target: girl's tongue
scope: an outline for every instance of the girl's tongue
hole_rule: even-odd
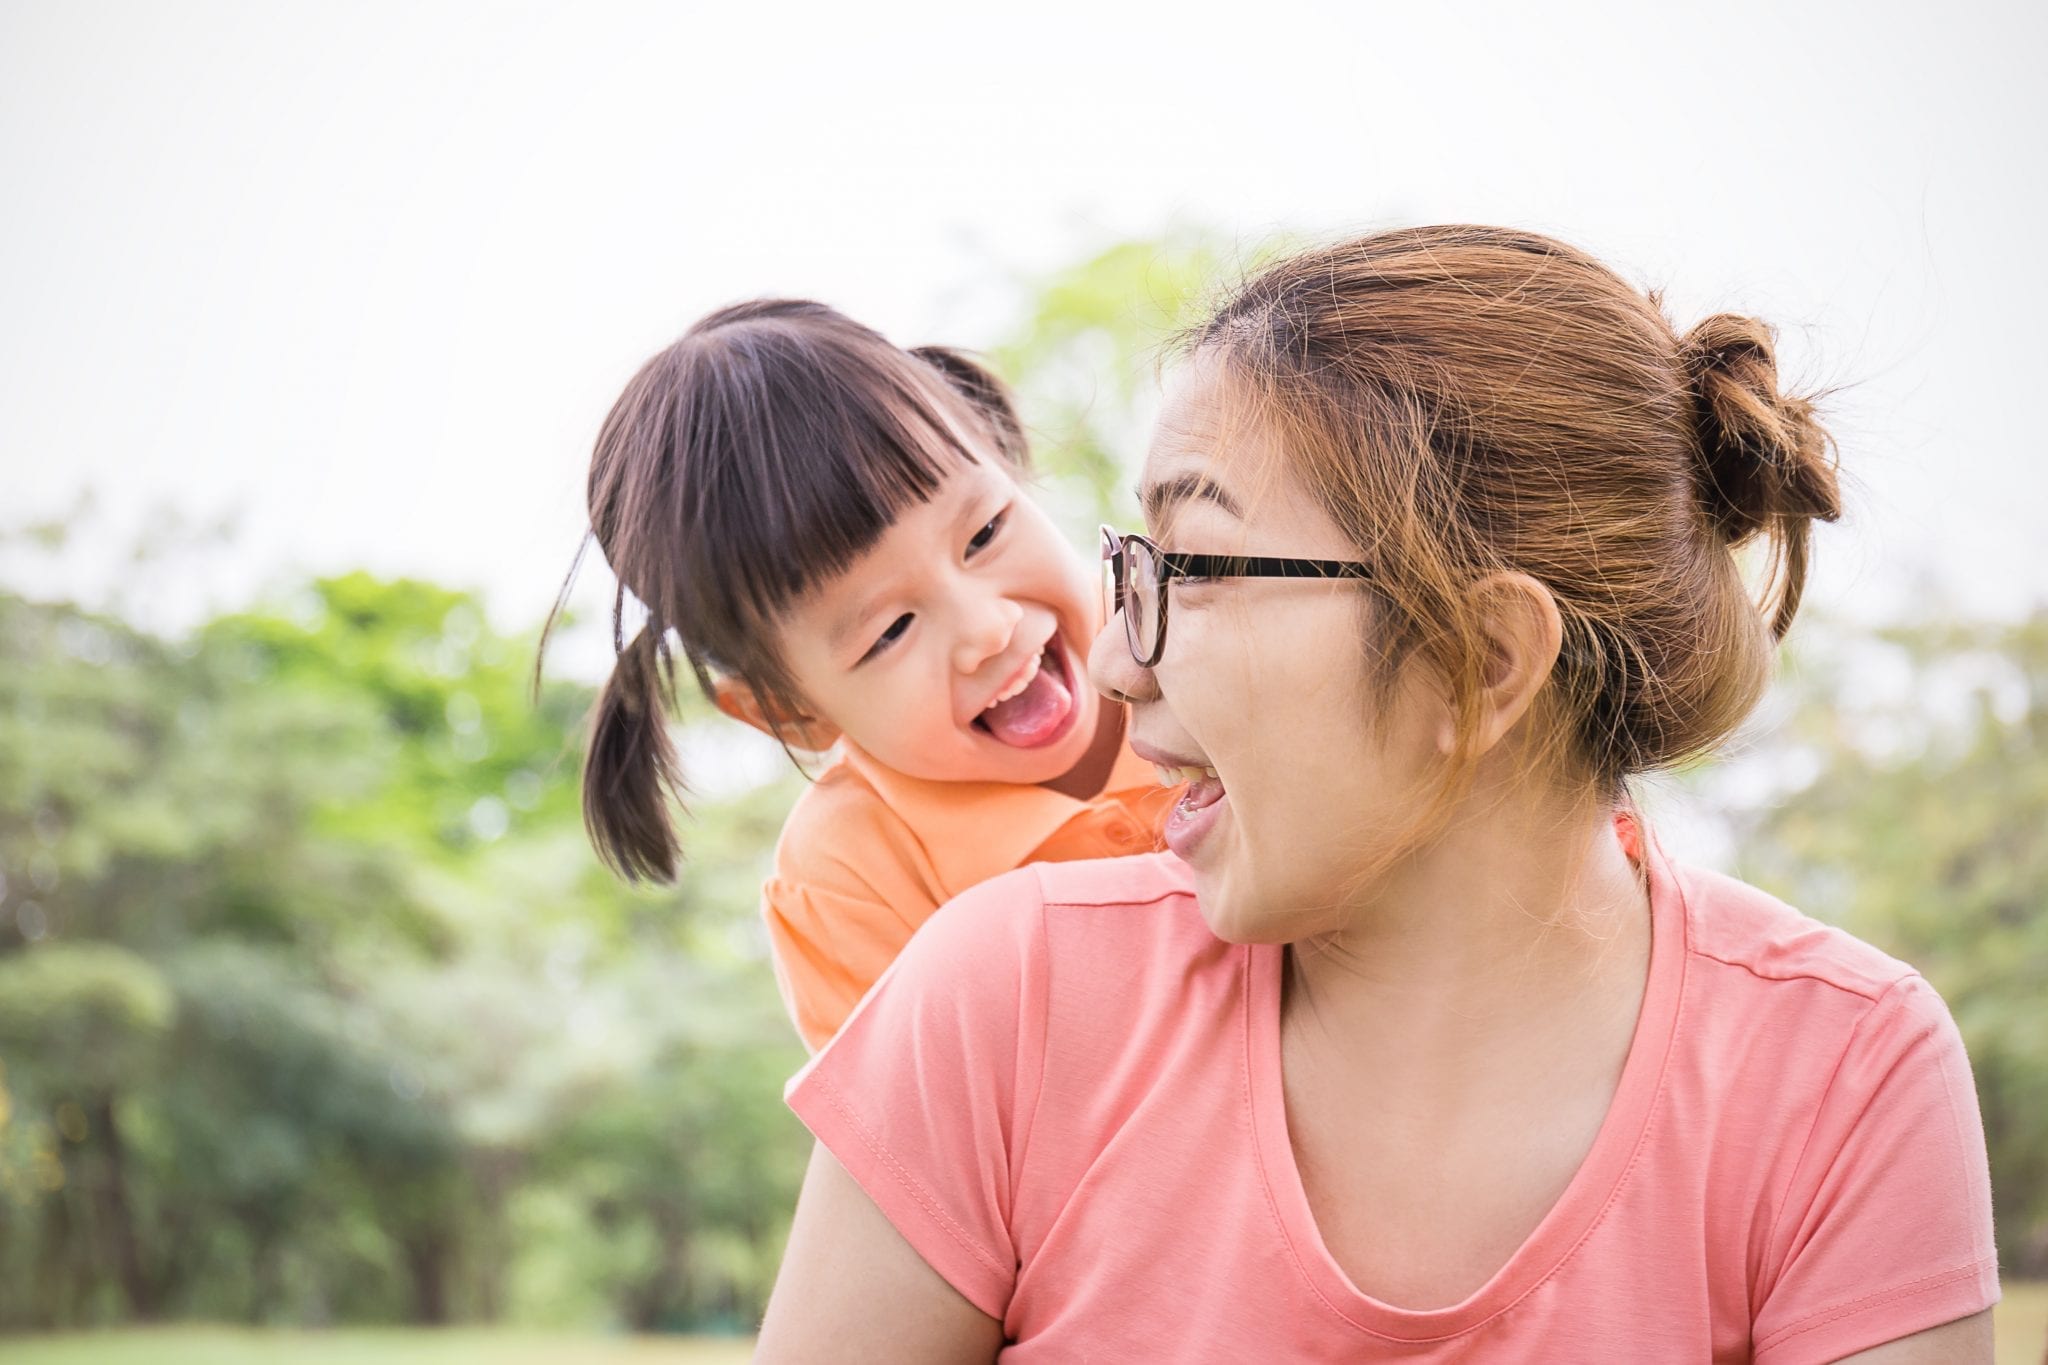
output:
[[[1049,645],[1041,660],[1038,672],[1022,692],[983,711],[977,719],[995,738],[1008,745],[1020,748],[1034,748],[1048,743],[1059,734],[1073,707],[1073,698],[1063,676],[1057,645]]]

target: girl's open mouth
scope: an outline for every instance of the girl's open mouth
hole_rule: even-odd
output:
[[[1043,747],[1064,737],[1078,711],[1070,659],[1056,631],[1038,658],[1035,670],[1014,693],[989,705],[971,724],[1004,745],[1025,749]]]

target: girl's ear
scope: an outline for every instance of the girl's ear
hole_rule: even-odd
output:
[[[830,749],[840,736],[840,729],[826,720],[797,713],[781,713],[768,706],[751,687],[735,679],[721,676],[714,679],[714,702],[721,712],[793,747],[817,753]]]

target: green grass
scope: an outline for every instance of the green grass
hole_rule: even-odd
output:
[[[739,1365],[750,1358],[752,1339],[589,1335],[497,1329],[337,1329],[329,1331],[269,1330],[206,1326],[175,1327],[0,1338],[0,1355],[11,1365]]]
[[[184,1326],[163,1328],[0,1338],[0,1353],[10,1365],[737,1365],[750,1359],[751,1339],[587,1335],[496,1329],[340,1329],[329,1331],[270,1331],[228,1327]],[[1997,1365],[2041,1365],[2048,1350],[2048,1282],[2008,1282],[1995,1316]]]
[[[2003,1285],[2003,1299],[1994,1311],[1996,1330],[1996,1360],[1999,1365],[2041,1365],[2048,1357],[2048,1282],[2007,1281]]]

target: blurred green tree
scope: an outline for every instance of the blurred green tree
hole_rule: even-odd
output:
[[[1191,228],[1155,239],[1119,242],[1038,282],[1018,324],[989,356],[1016,391],[1059,506],[1054,511],[1087,530],[1100,521],[1128,521],[1135,508],[1128,484],[1146,438],[1164,346],[1201,315],[1202,306],[1233,263],[1233,255],[1213,233]]]
[[[650,893],[620,889],[587,852],[573,780],[587,688],[556,682],[529,696],[532,639],[493,632],[473,598],[430,585],[353,575],[318,582],[278,605],[224,616],[173,642],[71,607],[0,597],[0,1080],[0,1324],[47,1326],[163,1315],[288,1320],[490,1317],[521,1312],[505,1291],[517,1255],[510,1198],[616,1106],[627,1128],[668,1055],[721,1056],[769,1114],[745,1126],[702,1125],[694,1151],[714,1188],[671,1160],[636,1168],[640,1191],[680,1187],[696,1208],[673,1257],[714,1277],[672,1285],[663,1320],[753,1311],[766,1280],[720,1270],[740,1244],[753,1264],[773,1256],[803,1150],[801,1130],[775,1100],[802,1053],[779,1012],[753,923],[753,888],[791,786],[759,788],[702,812],[705,833],[682,889]],[[609,1313],[646,1318],[648,1268],[627,1265],[599,1290]],[[705,1095],[734,1082],[695,1077]]]

